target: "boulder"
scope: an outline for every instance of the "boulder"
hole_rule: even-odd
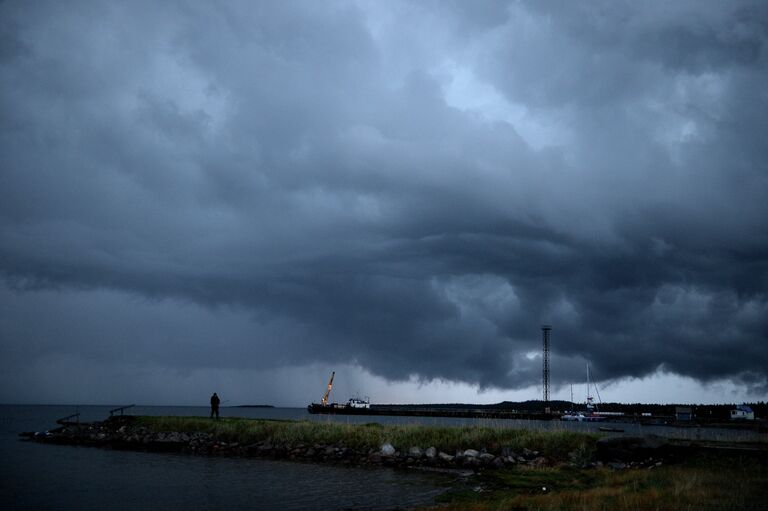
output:
[[[471,458],[475,458],[479,456],[479,452],[476,450],[472,449],[468,449],[463,452],[463,456],[466,457]]]
[[[423,455],[421,448],[417,446],[414,446],[409,449],[408,453],[409,457],[415,458],[416,459],[420,459]]]
[[[441,451],[438,455],[439,459],[445,462],[451,462],[454,460],[454,456],[452,456],[448,454]]]
[[[394,456],[396,451],[394,447],[389,442],[382,444],[381,449],[380,447],[380,452],[383,456],[387,456],[389,457]]]
[[[479,458],[475,457],[465,457],[461,463],[465,466],[477,466],[481,464],[481,462]]]
[[[435,447],[428,447],[425,452],[425,456],[430,459],[433,459],[437,457],[437,451]]]

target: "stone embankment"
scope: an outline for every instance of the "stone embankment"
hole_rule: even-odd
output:
[[[157,432],[141,426],[133,425],[130,417],[116,417],[103,422],[84,424],[68,424],[54,430],[41,433],[26,433],[22,435],[35,442],[157,452],[172,452],[208,456],[253,457],[319,462],[332,462],[350,465],[381,465],[386,466],[476,469],[481,468],[500,468],[517,465],[538,466],[555,465],[557,461],[541,455],[538,451],[525,448],[514,451],[509,448],[501,448],[493,452],[481,447],[443,452],[432,446],[418,446],[398,447],[386,442],[377,448],[354,448],[339,444],[274,443],[268,440],[247,444],[225,441],[205,432]]]
[[[618,469],[658,466],[670,453],[669,445],[658,439],[639,439],[628,437],[601,438],[594,447],[586,446],[569,453],[566,459],[556,459],[544,456],[538,451],[526,448],[512,449],[508,447],[489,449],[482,446],[445,452],[431,446],[395,446],[388,442],[376,447],[349,447],[341,443],[327,444],[284,443],[265,440],[248,444],[224,440],[206,432],[160,432],[135,424],[131,416],[111,418],[102,422],[84,424],[70,423],[54,430],[41,433],[25,433],[24,436],[35,442],[157,452],[171,452],[207,456],[252,457],[318,462],[328,462],[359,466],[365,465],[424,468],[429,469],[496,469],[515,466],[538,467],[561,465],[569,465],[583,468],[605,466]]]

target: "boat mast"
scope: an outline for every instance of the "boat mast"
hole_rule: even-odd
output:
[[[591,412],[593,408],[592,402],[592,398],[590,394],[590,384],[589,369],[589,365],[587,362],[587,408],[589,412]]]

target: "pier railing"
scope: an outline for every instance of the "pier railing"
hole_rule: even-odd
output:
[[[73,418],[78,418],[77,422],[79,422],[79,419],[80,414],[78,411],[77,413],[58,419],[56,422],[63,425],[68,422],[72,422],[69,420]]]
[[[135,404],[125,406],[116,408],[109,411],[110,417],[112,417],[117,411],[122,417],[124,410],[131,408],[135,406]]]

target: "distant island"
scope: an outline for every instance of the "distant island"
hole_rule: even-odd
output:
[[[238,408],[274,408],[274,406],[273,405],[261,404],[257,404],[253,405],[236,405],[231,407]]]

